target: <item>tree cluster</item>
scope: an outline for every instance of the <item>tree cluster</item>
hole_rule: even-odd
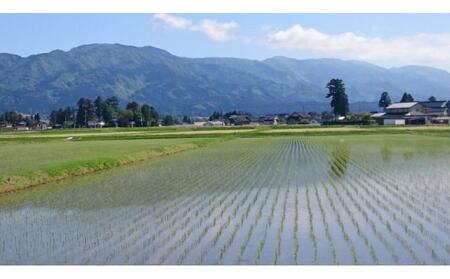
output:
[[[159,117],[155,108],[147,104],[142,105],[136,102],[131,102],[126,105],[125,109],[121,109],[119,101],[117,97],[113,97],[105,99],[99,96],[93,101],[88,98],[80,98],[75,107],[68,107],[52,111],[50,115],[50,121],[52,125],[59,125],[63,127],[88,127],[88,122],[93,121],[104,122],[106,126],[116,127],[119,126],[125,127],[132,126],[145,127],[157,125],[157,122]]]
[[[31,127],[36,125],[40,122],[41,118],[41,117],[39,113],[37,113],[33,115],[24,115],[20,113],[13,111],[8,111],[10,112],[5,112],[1,114],[0,115],[0,123],[3,124],[9,124],[13,126],[17,126],[20,122],[25,122],[26,126]]]

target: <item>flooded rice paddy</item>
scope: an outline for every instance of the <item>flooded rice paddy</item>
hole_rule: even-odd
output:
[[[56,185],[43,186],[21,193],[0,197],[0,264],[450,264],[450,143],[447,138],[404,135],[392,136],[347,136],[238,139],[144,163],[82,178]]]

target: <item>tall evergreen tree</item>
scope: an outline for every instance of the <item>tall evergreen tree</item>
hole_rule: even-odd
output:
[[[345,87],[343,81],[340,79],[331,79],[328,83],[326,87],[327,87],[329,91],[327,95],[326,94],[326,98],[332,98],[330,104],[333,109],[333,112],[335,116],[335,118],[339,116],[345,116],[348,114],[349,110],[349,106],[348,97],[345,91]]]
[[[120,110],[119,105],[119,101],[117,97],[113,96],[105,100],[104,105],[103,117],[103,121],[109,125],[117,125],[118,123],[119,112]]]
[[[132,121],[139,124],[139,126],[142,126],[143,119],[142,116],[141,107],[138,103],[133,101],[127,104],[126,109],[131,111],[133,113],[133,117]]]
[[[76,118],[77,125],[80,127],[87,127],[87,122],[94,119],[95,117],[95,108],[93,103],[91,99],[85,98],[80,98],[77,104],[78,108],[78,110]]]
[[[143,126],[152,126],[156,125],[158,117],[158,115],[154,107],[147,105],[149,104],[145,104],[141,106],[141,111],[143,122]]]
[[[95,110],[95,114],[98,120],[99,120],[103,121],[106,103],[104,102],[102,97],[100,96],[99,96],[95,99],[94,104]]]
[[[408,102],[414,102],[414,97],[413,99],[412,95],[406,92],[405,91],[400,101],[401,103]]]
[[[381,95],[378,106],[384,109],[390,105],[391,105],[392,102],[388,92],[383,92]]]

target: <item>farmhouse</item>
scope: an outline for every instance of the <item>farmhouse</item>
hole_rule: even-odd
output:
[[[427,101],[425,102],[416,102],[394,103],[386,108],[385,112],[372,114],[372,117],[381,125],[396,125],[419,124],[442,123],[450,124],[449,105],[448,101]]]
[[[47,128],[51,127],[50,122],[47,120],[41,120],[37,123],[36,124],[35,128],[38,129],[44,130],[45,129],[49,129]]]
[[[207,122],[208,121],[196,121],[192,123],[194,124],[192,125],[197,126],[206,126]]]
[[[103,128],[101,127],[105,126],[105,122],[101,121],[88,121],[87,124],[89,128]]]
[[[287,117],[287,124],[291,124],[289,125],[296,124],[308,124],[311,122],[312,118],[309,114],[308,114],[296,112],[293,113]]]
[[[429,119],[425,113],[425,109],[423,105],[418,102],[405,102],[401,103],[394,103],[387,107],[384,113],[376,113],[371,116],[381,125],[395,125],[418,124],[429,124]]]
[[[215,120],[217,121],[208,121],[203,124],[203,126],[219,127],[224,126],[225,126],[225,123],[221,121]]]
[[[238,125],[236,126],[242,125],[246,125],[250,124],[251,121],[249,116],[247,115],[233,115],[228,118],[231,125]]]
[[[277,115],[265,115],[267,116],[263,116],[258,119],[258,122],[263,125],[277,125],[279,121],[279,119]]]
[[[30,130],[25,121],[20,121],[20,122],[16,124],[15,129],[19,131],[26,131]]]
[[[424,112],[430,120],[433,123],[444,124],[449,124],[450,120],[449,111],[449,102],[447,101],[428,101],[426,102],[420,102],[420,103],[424,108]]]

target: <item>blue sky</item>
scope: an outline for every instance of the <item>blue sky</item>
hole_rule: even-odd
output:
[[[388,67],[415,64],[434,66],[450,70],[450,15],[442,14],[156,14],[0,14],[0,35],[2,39],[0,46],[0,52],[13,53],[23,56],[50,51],[56,49],[68,50],[78,45],[92,43],[118,43],[139,46],[149,45],[162,48],[176,55],[190,57],[206,57],[213,56],[263,59],[278,55],[299,58],[311,58],[328,57],[361,60]]]

